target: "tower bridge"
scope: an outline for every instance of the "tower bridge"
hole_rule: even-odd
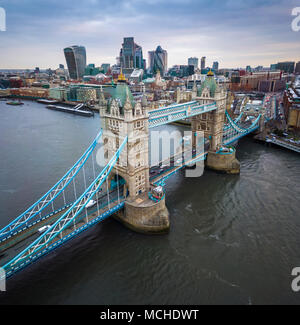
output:
[[[224,149],[225,145],[231,144],[250,133],[263,130],[265,119],[263,111],[250,123],[244,120],[244,114],[233,120],[226,110],[227,91],[217,84],[213,75],[210,71],[199,89],[193,87],[193,100],[149,111],[145,99],[139,102],[135,101],[126,83],[125,77],[121,74],[113,96],[107,101],[102,92],[99,104],[101,130],[82,156],[52,188],[28,209],[0,231],[0,255],[5,255],[0,260],[0,265],[9,277],[49,253],[87,229],[111,216],[113,216],[131,229],[140,232],[152,234],[160,234],[168,232],[170,226],[169,215],[165,202],[165,194],[164,186],[167,179],[183,168],[193,166],[199,162],[206,160],[206,166],[211,169],[227,173],[236,174],[240,173],[240,165],[236,158],[234,148]],[[149,146],[150,130],[183,119],[191,119],[191,143],[169,157],[169,163],[156,169],[149,164]],[[100,144],[103,152],[102,163],[103,169],[97,173],[95,166],[95,149]],[[77,194],[75,182],[79,175],[83,175],[84,191]],[[89,185],[86,175],[87,161],[91,162],[93,173],[93,179]],[[74,191],[74,200],[66,197],[65,190]],[[59,200],[63,203],[57,208]],[[45,227],[42,232],[40,226]]]

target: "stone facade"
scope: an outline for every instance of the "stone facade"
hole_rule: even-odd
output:
[[[149,234],[164,234],[168,232],[170,228],[169,214],[165,204],[165,199],[164,199],[157,203],[153,203],[150,201],[151,205],[145,196],[144,202],[147,204],[140,204],[134,201],[127,200],[125,206],[125,210],[119,213],[115,218],[132,230],[140,233]]]
[[[134,198],[140,194],[149,190],[149,168],[148,163],[149,159],[148,136],[148,115],[146,107],[143,107],[141,102],[134,103],[130,98],[129,93],[126,93],[124,102],[120,101],[120,98],[112,98],[110,102],[105,101],[104,97],[100,99],[100,113],[103,132],[104,150],[104,157],[108,163],[127,135],[128,139],[126,146],[121,154],[120,158],[113,170],[113,174],[119,174],[126,182],[126,192],[129,191],[129,197]],[[129,92],[128,88],[125,84],[116,86],[124,89],[118,91]]]
[[[203,131],[205,138],[210,139],[210,151],[216,152],[220,147],[222,145],[223,131],[225,116],[227,94],[226,90],[218,85],[214,79],[213,75],[208,75],[207,79],[204,82],[199,90],[198,89],[197,95],[194,99],[198,101],[200,105],[205,104],[211,104],[215,102],[217,106],[217,110],[209,113],[199,115],[192,118],[192,130],[195,139],[195,132]]]
[[[235,151],[231,154],[220,154],[213,152],[209,152],[206,163],[206,167],[213,170],[229,174],[239,174],[240,172],[240,164],[235,155]]]
[[[209,168],[214,170],[231,174],[239,174],[240,170],[240,165],[235,155],[235,151],[231,154],[224,155],[217,153],[222,146],[223,140],[223,132],[227,99],[227,91],[216,83],[213,73],[209,72],[205,81],[202,83],[201,88],[197,90],[197,95],[195,98],[200,104],[211,104],[215,102],[217,107],[217,110],[204,114],[199,115],[192,118],[192,124],[191,122],[193,137],[193,146],[196,147],[196,138],[197,132],[204,131],[204,137],[210,140],[210,149],[207,156],[206,166]],[[197,89],[193,89],[193,93],[194,95]]]
[[[148,194],[150,190],[149,175],[149,147],[148,143],[149,139],[148,113],[146,105],[146,101],[135,102],[129,89],[125,81],[120,78],[111,100],[106,101],[102,92],[99,102],[99,108],[101,120],[101,126],[103,130],[104,156],[106,163],[111,159],[126,137],[128,138],[126,145],[122,152],[118,161],[114,167],[110,176],[110,180],[116,174],[120,176],[125,180],[124,191],[126,198],[125,211],[118,215],[118,220],[122,221],[126,226],[139,232],[154,233],[162,233],[168,231],[169,227],[169,222],[168,215],[164,200],[157,203],[149,199]]]

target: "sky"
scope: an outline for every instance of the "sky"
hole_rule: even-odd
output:
[[[168,51],[168,66],[179,64],[186,64],[189,57],[207,57],[207,65],[211,66],[213,61],[218,61],[221,68],[236,68],[250,65],[254,67],[259,65],[268,66],[272,63],[289,60],[300,61],[300,32],[293,31],[291,25],[293,20],[292,9],[300,6],[299,0],[133,0],[0,0],[0,6],[6,10],[6,32],[0,32],[0,69],[31,69],[37,66],[41,68],[57,68],[59,64],[66,64],[63,52],[64,48],[71,45],[85,45],[87,52],[87,63],[95,63],[97,67],[104,63],[115,64],[124,37],[134,37],[136,43],[143,47],[143,56],[148,60],[148,51],[153,50],[159,45]]]

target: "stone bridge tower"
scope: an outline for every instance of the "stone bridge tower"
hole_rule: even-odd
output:
[[[206,80],[202,83],[201,87],[197,91],[197,95],[194,99],[198,101],[200,105],[205,104],[211,104],[215,102],[218,110],[196,116],[192,118],[192,129],[193,133],[203,131],[205,138],[210,139],[210,150],[215,152],[219,149],[222,144],[223,131],[225,115],[226,103],[227,95],[226,91],[217,84],[214,78],[214,75],[212,71],[208,72]]]
[[[142,102],[135,102],[133,97],[126,83],[123,75],[121,75],[114,93],[112,97],[109,101],[105,100],[102,93],[100,104],[100,115],[103,132],[104,150],[105,159],[109,161],[127,135],[128,142],[120,157],[119,162],[115,165],[113,173],[121,176],[126,182],[126,191],[132,200],[140,194],[149,190],[148,139],[148,116],[146,107],[142,107]]]
[[[117,150],[127,135],[128,139],[127,143],[120,156],[119,160],[111,173],[110,180],[117,175],[121,176],[125,180],[124,191],[126,198],[125,211],[117,218],[130,228],[140,232],[155,233],[166,232],[169,228],[169,222],[167,210],[165,206],[165,200],[156,203],[149,199],[148,194],[150,190],[149,171],[149,140],[148,113],[145,98],[141,101],[135,101],[126,82],[125,76],[121,73],[119,77],[117,85],[111,98],[106,100],[103,93],[101,93],[99,112],[100,111],[101,126],[103,130],[104,156],[107,162],[108,162]]]
[[[204,131],[204,137],[210,141],[210,147],[207,159],[207,167],[229,173],[239,173],[239,163],[235,157],[235,152],[232,154],[222,155],[218,153],[223,144],[223,133],[227,96],[227,91],[216,83],[213,72],[209,71],[205,80],[197,91],[197,95],[193,99],[198,101],[201,104],[211,104],[215,102],[218,110],[196,116],[192,118],[193,147],[196,147],[196,133],[200,131]],[[195,91],[193,91],[194,95]]]

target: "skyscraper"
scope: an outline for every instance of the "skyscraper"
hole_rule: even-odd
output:
[[[188,65],[190,66],[194,66],[194,72],[197,68],[198,70],[199,60],[199,59],[195,57],[190,57],[192,58],[188,58]]]
[[[300,61],[299,62],[298,61],[296,65],[295,72],[296,74],[300,74]]]
[[[68,68],[69,74],[71,79],[79,79],[83,77],[85,72],[86,62],[86,51],[85,47],[74,45],[76,46],[71,46],[64,49],[64,52]]]
[[[213,62],[213,70],[218,71],[219,69],[219,62],[215,61],[217,62]]]
[[[247,66],[246,67],[246,71],[248,72],[252,72],[252,69],[250,65],[249,65]]]
[[[295,62],[291,62],[287,61],[288,62],[278,62],[277,65],[277,69],[282,71],[286,73],[294,73],[295,67]]]
[[[150,69],[153,74],[156,74],[157,70],[159,70],[161,75],[163,76],[167,71],[168,63],[168,58],[167,51],[162,49],[162,47],[160,46],[158,46],[155,51],[150,51],[148,52],[149,56],[149,65]]]
[[[204,70],[206,66],[206,57],[202,57],[201,60],[201,70]]]
[[[131,73],[135,69],[143,69],[144,67],[144,62],[143,58],[142,47],[136,44],[133,37],[126,37],[128,38],[124,38],[121,50],[120,51],[120,65],[123,69],[124,73]]]

